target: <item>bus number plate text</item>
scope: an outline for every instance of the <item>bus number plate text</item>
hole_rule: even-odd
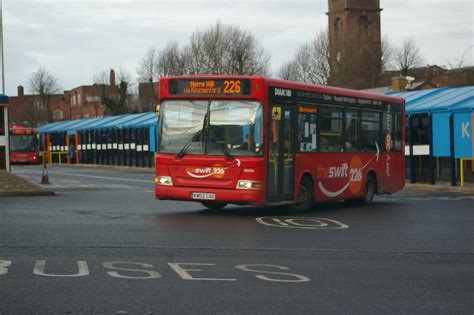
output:
[[[191,194],[191,198],[197,200],[215,200],[215,193],[206,193],[196,192],[192,192]]]

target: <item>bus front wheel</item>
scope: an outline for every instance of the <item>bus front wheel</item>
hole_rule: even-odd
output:
[[[311,181],[308,177],[304,176],[301,180],[298,189],[298,198],[297,203],[292,206],[292,210],[297,213],[301,213],[309,211],[313,207],[314,203],[314,191],[313,186]]]
[[[219,202],[201,202],[203,206],[204,206],[208,209],[214,211],[219,210],[223,208],[227,205],[227,203]]]

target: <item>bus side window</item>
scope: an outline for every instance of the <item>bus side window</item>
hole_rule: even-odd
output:
[[[321,141],[321,152],[342,152],[343,149],[342,132],[343,113],[341,108],[329,107],[325,107],[320,109],[321,121],[320,131]],[[328,139],[327,140],[327,148],[325,148],[325,144],[323,144],[324,138]]]
[[[357,152],[359,149],[358,145],[360,136],[360,132],[358,112],[356,111],[348,110],[345,114],[345,152]]]
[[[402,127],[403,129],[402,122],[402,115],[398,113],[394,115],[395,119],[393,128],[393,137],[394,137],[393,141],[394,147],[394,151],[396,151],[400,152],[402,149]]]
[[[305,108],[307,112],[301,112],[302,110],[300,106],[300,111],[298,114],[298,148],[300,152],[307,152],[316,151],[317,147],[317,132],[316,113],[316,109],[312,108]]]
[[[377,150],[377,146],[379,142],[380,136],[380,112],[372,111],[362,111],[362,122],[361,145],[361,151],[370,151],[374,152]]]

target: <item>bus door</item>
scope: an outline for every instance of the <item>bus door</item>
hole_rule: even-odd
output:
[[[270,202],[292,201],[294,190],[294,151],[295,109],[287,105],[275,105],[270,106],[271,112],[269,134],[269,151],[267,165],[267,201]]]

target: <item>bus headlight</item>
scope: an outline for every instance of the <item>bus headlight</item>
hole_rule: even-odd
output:
[[[237,185],[236,189],[240,189],[249,190],[247,189],[262,190],[264,187],[264,185],[262,181],[243,180],[239,180],[237,184]]]
[[[173,185],[172,180],[173,179],[169,176],[157,176],[155,179],[155,184],[158,185],[171,186]]]

